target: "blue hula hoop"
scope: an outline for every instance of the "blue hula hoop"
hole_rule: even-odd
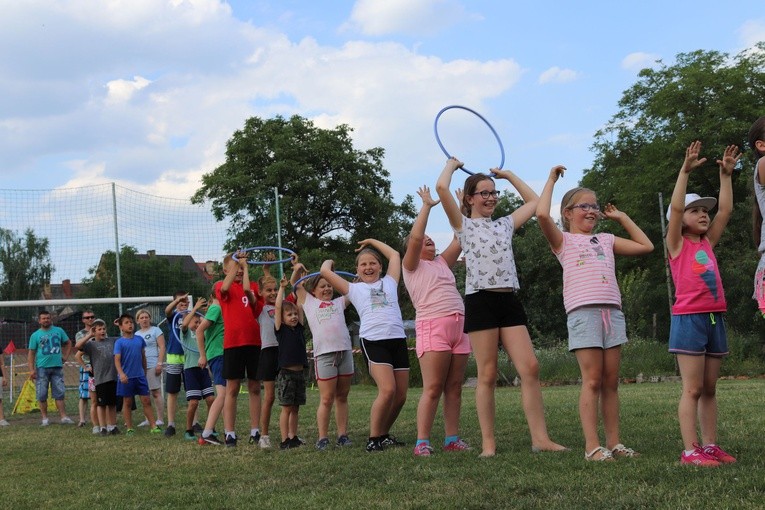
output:
[[[435,117],[434,126],[434,132],[436,140],[440,148],[447,158],[451,158],[452,156],[445,148],[439,136],[438,129],[438,121],[442,114],[448,110],[453,109],[461,109],[472,113],[485,123],[494,136],[499,146],[501,157],[500,163],[498,167],[500,169],[504,166],[505,158],[505,151],[501,140],[497,132],[487,119],[473,109],[459,105],[452,105],[442,108]],[[476,174],[463,166],[461,169],[465,172],[471,175]]]
[[[294,289],[304,281],[304,280],[320,275],[320,272],[316,272],[305,275],[297,280],[293,286]],[[344,276],[356,279],[357,275],[353,273],[342,271],[335,271],[335,273]]]
[[[255,251],[281,251],[287,253],[289,256],[286,258],[280,260],[268,261],[248,261],[249,264],[254,265],[267,265],[284,263],[292,261],[291,255],[295,255],[295,252],[287,248],[272,246],[256,246],[236,251],[242,251],[248,252]],[[236,256],[236,252],[232,256],[233,260],[238,261]]]

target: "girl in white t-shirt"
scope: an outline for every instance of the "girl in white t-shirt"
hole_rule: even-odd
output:
[[[295,289],[299,305],[303,307],[304,315],[309,325],[312,338],[315,374],[320,396],[320,402],[317,408],[317,417],[318,439],[314,447],[320,450],[326,450],[330,445],[328,432],[331,413],[334,404],[337,435],[335,446],[340,447],[351,446],[352,443],[348,437],[348,399],[352,378],[355,373],[352,350],[352,344],[344,313],[349,302],[347,297],[340,296],[333,299],[334,289],[326,278],[318,275],[298,284]],[[293,268],[293,279],[306,273],[305,267],[298,262]]]
[[[538,199],[536,193],[512,172],[496,168],[491,170],[492,175],[478,174],[468,177],[463,187],[462,208],[452,197],[449,189],[453,174],[464,164],[455,158],[449,158],[437,182],[436,189],[451,225],[458,238],[466,260],[465,330],[468,334],[477,365],[476,405],[482,436],[482,457],[494,456],[496,452],[495,427],[495,394],[498,360],[498,346],[500,342],[517,370],[522,383],[521,390],[524,411],[530,431],[532,451],[561,451],[567,448],[552,441],[547,432],[543,406],[538,364],[527,328],[527,316],[515,292],[519,287],[512,247],[512,234],[534,215]],[[507,216],[492,220],[500,193],[496,189],[492,176],[508,180],[516,189],[525,203]]]
[[[164,425],[163,419],[164,405],[164,400],[161,387],[161,381],[163,362],[165,357],[166,349],[164,334],[161,329],[151,324],[151,313],[146,309],[140,309],[135,317],[140,329],[135,334],[145,340],[146,344],[146,353],[147,367],[146,376],[153,402],[156,408],[157,415],[156,426]]]
[[[423,186],[417,191],[423,203],[420,211],[405,242],[405,253],[402,264],[404,281],[416,311],[416,348],[423,379],[423,391],[417,408],[417,441],[414,448],[414,456],[430,456],[434,451],[430,444],[430,435],[439,401],[443,393],[443,409],[445,434],[443,451],[462,451],[470,448],[459,436],[459,424],[462,388],[470,347],[468,336],[464,332],[464,306],[462,298],[457,289],[454,275],[451,270],[462,250],[456,237],[443,252],[437,256],[435,245],[425,231],[430,210],[440,202],[432,198],[428,186]]]
[[[377,386],[378,393],[370,412],[370,433],[366,448],[368,452],[382,451],[385,447],[404,445],[389,433],[405,402],[408,389],[409,364],[406,337],[398,301],[398,284],[401,272],[401,261],[399,252],[382,242],[374,239],[366,239],[359,242],[360,246],[357,250],[356,271],[359,281],[351,284],[335,272],[333,260],[325,260],[321,267],[321,276],[351,301],[359,314],[361,345],[369,367],[369,371]],[[382,256],[388,260],[387,273],[382,277],[383,263]]]
[[[653,245],[643,231],[624,213],[609,203],[601,215],[594,192],[586,188],[574,188],[565,194],[561,203],[561,220],[563,231],[558,228],[550,214],[552,193],[555,183],[565,170],[564,166],[557,166],[552,169],[539,201],[536,212],[539,224],[553,251],[563,267],[563,299],[568,318],[569,350],[575,353],[581,371],[582,383],[579,404],[579,413],[585,439],[585,459],[595,461],[613,460],[614,456],[635,457],[638,453],[622,444],[619,438],[619,413],[618,386],[621,345],[627,342],[625,321],[621,309],[621,295],[616,281],[614,255],[643,255],[653,251]],[[629,240],[611,234],[593,232],[599,220],[603,216],[619,223],[629,235]],[[602,411],[607,448],[600,446],[597,429],[599,405]]]

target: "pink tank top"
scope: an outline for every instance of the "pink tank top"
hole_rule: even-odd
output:
[[[703,236],[698,244],[684,237],[680,253],[674,258],[670,257],[670,267],[675,289],[675,302],[672,308],[672,314],[677,315],[698,313],[725,312],[727,308],[722,284],[716,259],[709,241]]]

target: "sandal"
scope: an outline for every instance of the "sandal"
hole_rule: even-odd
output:
[[[623,445],[623,444],[619,443],[611,449],[610,453],[611,453],[613,457],[626,457],[631,458],[638,457],[641,455],[634,450]]]
[[[615,460],[612,455],[611,451],[601,446],[598,446],[590,452],[585,454],[585,460],[588,461],[602,462],[605,461],[611,461]],[[600,457],[596,458],[594,457],[600,452]]]

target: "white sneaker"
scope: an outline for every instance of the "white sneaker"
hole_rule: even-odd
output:
[[[161,427],[164,426],[164,422],[161,420],[156,420],[155,422],[155,426]]]
[[[149,424],[148,420],[145,420],[143,421],[136,426],[138,427],[147,427]]]
[[[73,424],[74,422],[67,416],[65,416],[60,419],[60,423],[63,424]]]
[[[95,434],[100,434],[100,430],[101,430],[99,426],[94,426],[92,429],[92,434],[97,435]]]
[[[259,447],[262,449],[267,449],[271,448],[270,436],[266,435],[262,435],[259,440]]]
[[[4,419],[0,420],[0,426],[1,426],[5,427],[10,425],[9,422]]]
[[[43,418],[40,425],[44,427],[49,425],[49,419],[47,418]]]

